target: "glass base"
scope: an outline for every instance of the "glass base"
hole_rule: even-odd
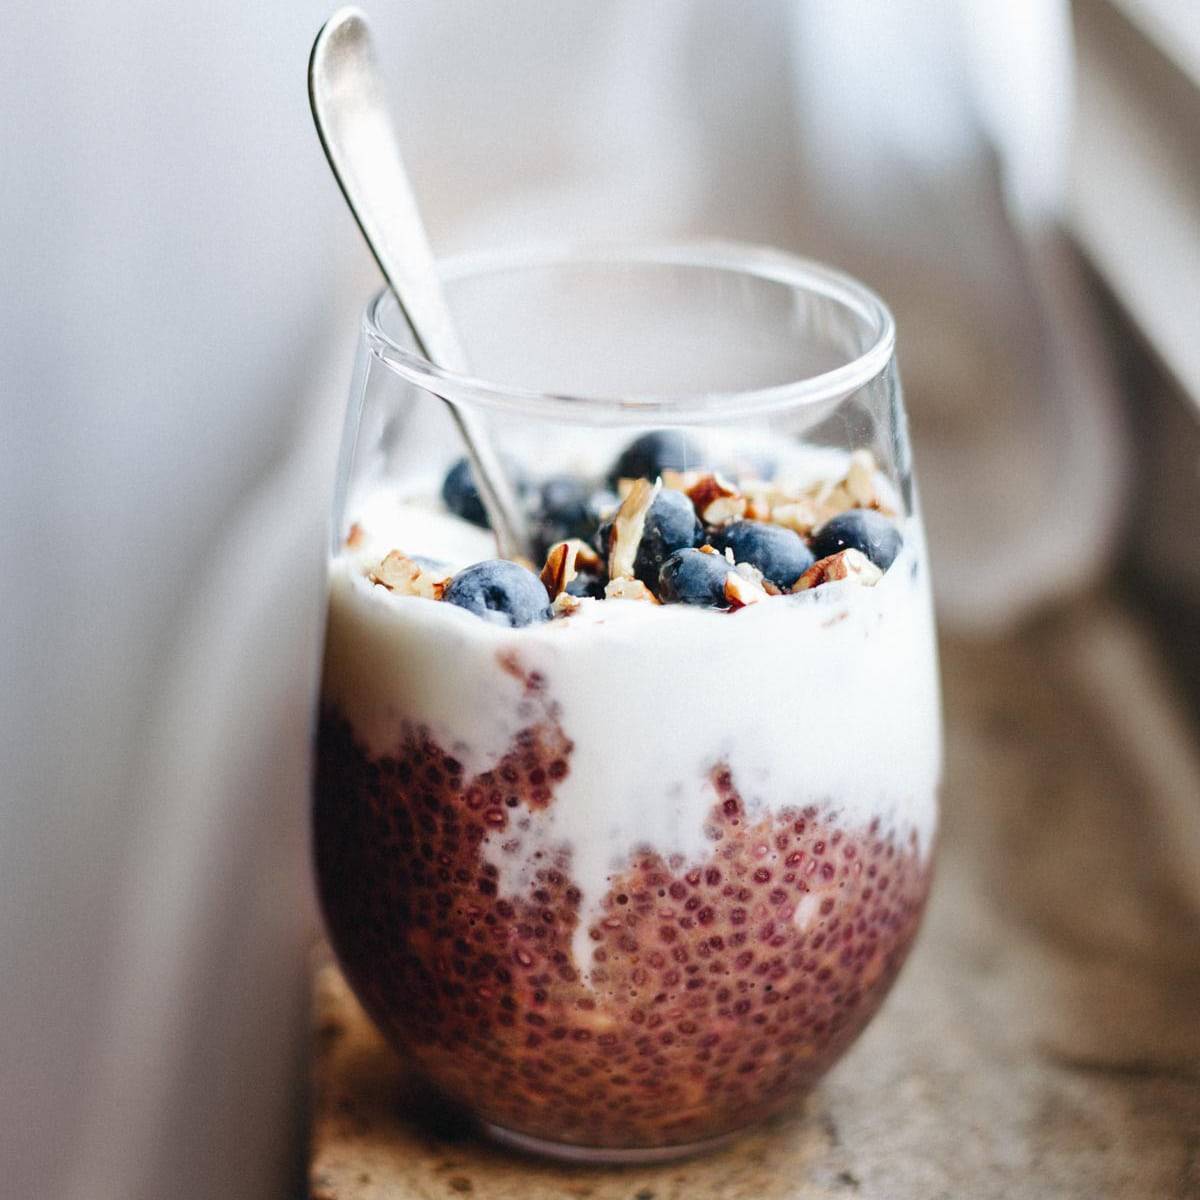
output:
[[[568,1163],[592,1165],[631,1165],[669,1162],[707,1153],[726,1146],[738,1136],[738,1131],[695,1142],[661,1147],[633,1148],[594,1148],[572,1144],[555,1142],[512,1131],[488,1122],[481,1122],[483,1130],[490,1139],[508,1148],[524,1153]]]

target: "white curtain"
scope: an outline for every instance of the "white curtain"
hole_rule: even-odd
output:
[[[0,266],[0,481],[3,561],[0,844],[0,1171],[11,1194],[118,1199],[272,1195],[287,1176],[303,1061],[304,947],[314,928],[306,866],[305,740],[320,616],[321,531],[359,306],[374,280],[309,129],[303,76],[309,42],[326,10],[314,1],[170,5],[118,0],[101,7],[18,0],[6,9],[7,67],[0,75]],[[845,265],[875,285],[895,306],[944,617],[994,626],[1091,577],[1102,565],[1123,476],[1109,383],[1058,223],[1069,112],[1070,50],[1065,5],[1051,0],[810,4],[728,0],[417,1],[373,6],[418,191],[440,251],[530,238],[708,234],[773,243]]]

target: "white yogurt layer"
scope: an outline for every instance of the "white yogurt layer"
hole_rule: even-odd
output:
[[[734,613],[624,600],[584,601],[575,615],[520,629],[505,629],[449,604],[396,595],[366,579],[363,572],[392,547],[461,564],[495,555],[488,533],[427,507],[397,502],[378,500],[373,515],[387,520],[373,531],[370,501],[355,512],[367,540],[333,561],[323,694],[351,723],[357,737],[374,755],[394,752],[404,720],[421,725],[473,775],[496,765],[528,718],[517,711],[525,690],[498,660],[507,653],[545,678],[544,695],[560,706],[559,723],[574,745],[569,770],[548,809],[533,814],[519,855],[501,850],[502,833],[484,851],[500,870],[501,894],[525,894],[531,885],[535,851],[568,850],[583,903],[575,943],[576,966],[585,972],[590,959],[589,927],[597,917],[611,877],[642,847],[698,861],[712,849],[703,829],[716,797],[710,778],[715,765],[727,763],[751,818],[813,803],[838,811],[846,827],[866,826],[875,817],[903,833],[912,828],[927,854],[936,828],[936,794],[941,762],[939,695],[928,576],[919,522],[905,522],[903,551],[876,587],[839,581],[795,597],[774,597]]]

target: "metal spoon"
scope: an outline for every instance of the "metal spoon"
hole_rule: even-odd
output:
[[[467,373],[468,365],[443,294],[435,262],[403,162],[396,133],[389,113],[365,14],[354,6],[339,9],[318,32],[310,57],[308,76],[310,102],[316,128],[332,170],[363,235],[410,326],[419,352],[429,361],[456,373]],[[468,414],[446,401],[464,442],[500,555],[507,558],[530,557],[527,524],[512,487],[486,434]]]

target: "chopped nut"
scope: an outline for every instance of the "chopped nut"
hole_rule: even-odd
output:
[[[737,571],[739,575],[759,587],[770,596],[777,596],[782,594],[779,589],[752,563],[737,563],[733,569]],[[732,563],[733,557],[733,552],[727,549],[725,555]]]
[[[816,492],[814,498],[817,512],[818,526],[839,514],[855,507],[853,498],[840,480],[836,483],[824,483]]]
[[[653,604],[659,604],[658,600],[646,585],[640,580],[629,578],[612,578],[605,588],[605,598],[647,601]]]
[[[634,575],[634,564],[644,531],[646,516],[661,486],[640,478],[633,484],[614,517],[609,552],[609,579],[632,579]]]
[[[725,598],[733,610],[767,599],[767,593],[760,585],[747,575],[736,569],[726,576],[724,587]]]
[[[874,457],[870,450],[860,449],[851,454],[850,465],[842,485],[856,506],[865,507],[871,506],[877,500],[875,487],[876,465]]]
[[[882,578],[883,572],[857,549],[847,548],[817,561],[796,581],[791,590],[799,592],[820,586],[825,583],[849,579],[865,586],[872,586]]]
[[[746,512],[748,506],[746,498],[742,496],[724,496],[713,500],[701,513],[701,518],[704,523],[711,526],[723,525],[741,518]]]
[[[816,506],[817,526],[847,510],[857,507],[878,507],[879,503],[876,487],[877,468],[874,456],[870,450],[860,449],[851,454],[847,472],[841,480],[823,482],[809,489],[808,494]]]
[[[669,489],[690,493],[699,482],[706,477],[706,473],[696,469],[682,471],[668,468],[662,471],[661,477],[664,487]]]
[[[764,586],[764,577],[762,571],[751,563],[734,563],[736,572],[744,578],[761,587]],[[729,561],[734,562],[732,551],[727,548],[726,556]]]
[[[554,617],[564,617],[577,612],[581,605],[580,599],[564,591],[557,595],[551,606]]]
[[[365,540],[365,532],[362,526],[357,522],[352,523],[345,539],[345,546],[351,549],[355,549],[361,546]]]
[[[594,548],[588,543],[579,539],[571,539],[571,543],[575,546],[577,555],[576,562],[578,570],[598,574],[603,570],[604,562],[601,556],[597,554]]]
[[[816,505],[810,498],[804,498],[777,505],[771,509],[770,520],[803,536],[809,535],[821,521]]]
[[[702,514],[705,508],[716,499],[740,495],[735,485],[716,473],[701,474],[692,472],[695,477],[685,489],[698,514]]]
[[[698,476],[686,490],[701,520],[710,525],[721,525],[743,516],[747,508],[747,500],[741,495],[736,486],[716,473],[707,473]]]
[[[553,599],[563,593],[582,568],[598,574],[602,564],[601,560],[592,548],[580,539],[568,539],[551,546],[539,577]]]
[[[540,578],[552,599],[564,593],[568,585],[576,576],[576,567],[577,551],[571,544],[571,540],[554,543],[548,551],[545,564],[540,574]]]
[[[774,485],[768,481],[741,481],[741,490],[746,499],[747,505],[744,516],[750,520],[768,521],[772,519],[772,502],[780,498]]]
[[[440,601],[451,576],[449,573],[436,571],[421,565],[396,550],[392,550],[368,576],[371,581],[401,595],[417,596]]]

